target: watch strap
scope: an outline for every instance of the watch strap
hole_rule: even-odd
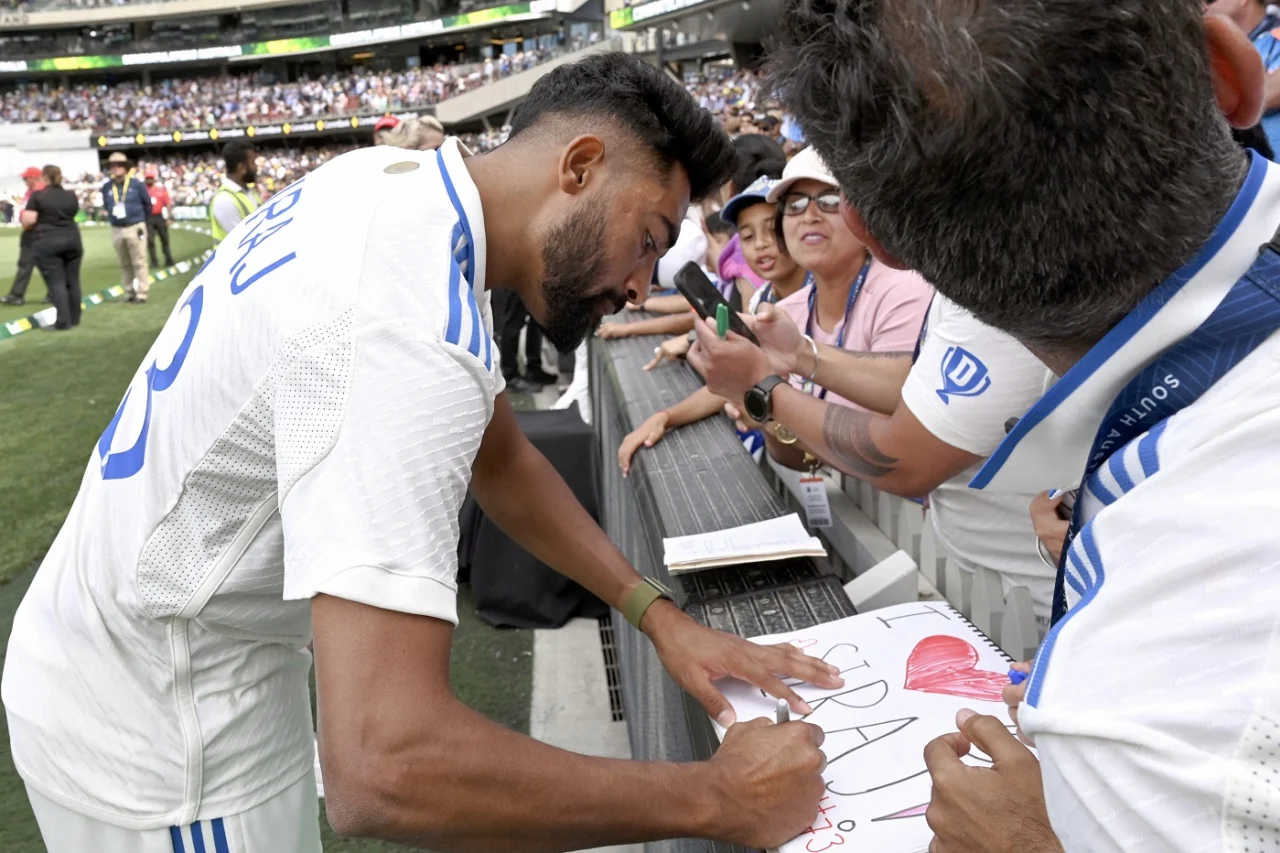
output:
[[[755,413],[750,411],[751,407],[747,403],[744,395],[744,407],[752,418],[762,423],[768,423],[772,418],[771,394],[774,388],[786,380],[775,374],[766,377],[750,389],[763,397],[764,407],[763,417],[759,417]]]
[[[639,629],[642,618],[652,604],[660,599],[674,600],[670,590],[654,579],[646,577],[630,591],[619,609],[623,616],[630,624]]]

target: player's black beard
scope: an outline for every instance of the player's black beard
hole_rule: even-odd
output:
[[[584,204],[580,211],[551,229],[543,239],[542,256],[544,271],[543,295],[545,308],[543,324],[545,336],[559,351],[566,352],[575,348],[599,323],[602,296],[586,296],[603,274],[605,263],[604,255],[606,207],[602,200]],[[626,298],[616,300],[608,296],[613,305],[612,313],[622,309]]]

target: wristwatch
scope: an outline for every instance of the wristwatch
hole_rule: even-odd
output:
[[[674,602],[674,595],[672,591],[658,580],[650,577],[644,577],[641,583],[637,584],[627,596],[620,608],[621,613],[628,622],[639,630],[642,618],[652,604],[659,599],[665,599]]]
[[[772,419],[772,411],[771,396],[773,389],[784,381],[779,375],[769,375],[744,394],[744,407],[748,415],[754,420],[762,424],[769,423]]]

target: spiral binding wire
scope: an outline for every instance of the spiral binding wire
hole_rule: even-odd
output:
[[[947,608],[951,610],[961,621],[972,629],[978,636],[981,640],[993,649],[1004,659],[1011,664],[1017,661],[1010,655],[984,632],[953,605],[948,602],[943,605]],[[932,605],[940,602],[928,602]]]

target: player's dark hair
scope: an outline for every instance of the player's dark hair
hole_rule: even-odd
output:
[[[579,119],[590,116],[613,120],[653,153],[660,167],[667,170],[678,161],[689,176],[691,198],[696,201],[721,188],[735,163],[733,146],[712,115],[701,108],[683,88],[661,70],[632,55],[620,53],[601,53],[558,67],[536,82],[513,118],[509,139],[514,140],[543,121],[558,119]]]
[[[225,162],[225,172],[230,175],[239,165],[246,164],[252,167],[255,150],[251,143],[241,140],[235,140],[227,144],[223,150],[223,158]]]

